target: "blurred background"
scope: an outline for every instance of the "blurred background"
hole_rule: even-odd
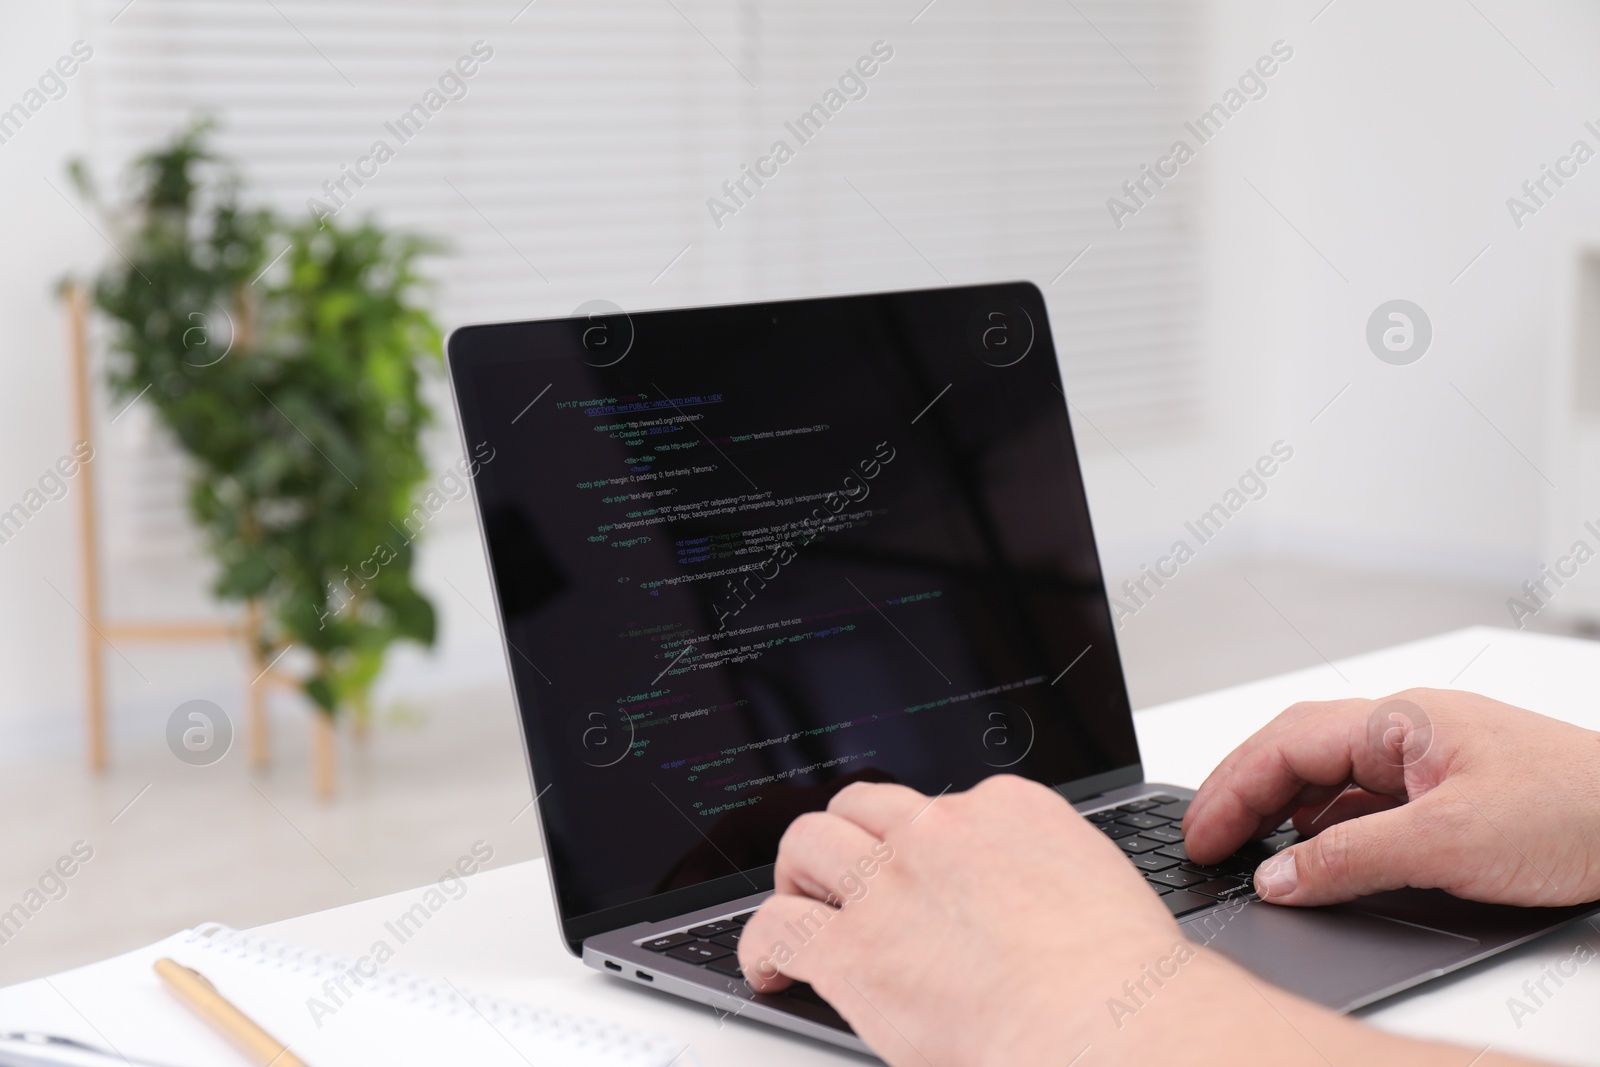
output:
[[[418,297],[440,325],[567,314],[595,299],[634,309],[1028,278],[1046,293],[1136,708],[1472,624],[1587,634],[1600,614],[1599,544],[1600,328],[1600,8],[1572,0],[1259,0],[808,0],[505,0],[496,3],[306,0],[7,0],[0,48],[0,360],[0,510],[24,505],[0,552],[0,914],[81,840],[95,851],[61,898],[0,929],[0,982],[33,976],[130,948],[206,919],[248,926],[423,883],[483,839],[500,865],[539,853],[482,554],[469,503],[443,506],[420,538],[413,579],[437,612],[437,642],[393,644],[372,691],[370,728],[337,727],[333,796],[318,795],[310,703],[290,688],[265,693],[270,762],[252,769],[243,733],[262,675],[238,641],[113,639],[103,648],[108,770],[86,766],[88,603],[81,476],[36,509],[27,495],[79,439],[70,315],[56,284],[120,267],[128,234],[67,177],[79,158],[116,203],[131,161],[210,115],[213,148],[236,164],[242,198],[303,224],[319,212],[447,241],[420,264],[433,286]],[[114,334],[90,315],[86,343],[99,596],[104,617],[219,625],[240,615],[211,594],[217,569],[186,508],[189,462],[151,402],[107,391]],[[176,760],[166,738],[173,709],[196,699],[222,710],[236,737],[225,757],[201,767]],[[420,388],[438,417],[418,441],[432,471],[419,496],[462,455],[438,370]],[[764,184],[733,184],[782,138],[795,152]],[[1239,479],[1275,446],[1293,455],[1246,497]],[[803,143],[787,127],[821,102],[831,117]],[[1203,544],[1187,527],[1221,502],[1229,517]],[[827,99],[861,57],[872,55],[877,71]],[[1160,563],[1180,538],[1196,550],[1181,566]]]

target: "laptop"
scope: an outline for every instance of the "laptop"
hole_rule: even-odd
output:
[[[1273,983],[1336,1010],[1349,1011],[1527,940],[1595,909],[1516,909],[1470,904],[1434,891],[1398,891],[1327,909],[1263,905],[1250,890],[1255,864],[1296,839],[1288,826],[1211,868],[1188,861],[1179,824],[1193,791],[1144,781],[1122,666],[1045,304],[1035,285],[1011,283],[629,314],[598,302],[570,318],[461,327],[447,341],[448,366],[467,454],[475,456],[478,511],[562,935],[586,964],[617,978],[850,1049],[867,1050],[840,1017],[807,986],[758,995],[744,982],[736,959],[741,926],[771,890],[777,842],[791,821],[854,781],[901,782],[932,796],[1008,772],[1049,784],[1120,846],[1187,932]]]

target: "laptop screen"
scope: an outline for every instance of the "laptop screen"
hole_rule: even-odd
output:
[[[1138,763],[1131,716],[1044,304],[1035,286],[1012,284],[625,315],[605,310],[573,319],[463,328],[452,335],[448,351],[544,834],[562,914],[568,919],[737,875],[756,888],[788,823],[854,780],[901,782],[934,796],[1006,771],[1058,786]]]

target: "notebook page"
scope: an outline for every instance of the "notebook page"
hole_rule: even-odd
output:
[[[370,961],[357,970],[350,962],[211,924],[112,960],[0,991],[0,1030],[32,1030],[73,1037],[126,1056],[179,1067],[218,1067],[247,1061],[167,991],[151,969],[154,960],[166,955],[208,977],[223,995],[313,1067],[382,1063],[394,1067],[465,1063],[490,1067],[666,1067],[683,1049],[682,1044],[615,1024],[501,1001],[439,981],[393,972]]]
[[[74,1039],[140,1063],[148,1062],[169,1067],[236,1067],[247,1062],[227,1041],[215,1033],[165,990],[151,968],[155,960],[173,953],[184,934],[92,965],[0,989],[0,1032],[34,1032]]]

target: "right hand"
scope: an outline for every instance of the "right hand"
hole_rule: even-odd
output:
[[[1439,888],[1464,899],[1528,906],[1551,906],[1600,901],[1600,734],[1467,692],[1415,688],[1381,700],[1351,699],[1294,705],[1240,746],[1209,776],[1191,803],[1184,824],[1186,849],[1198,863],[1216,862],[1291,817],[1306,839],[1266,861],[1256,870],[1256,888],[1262,899],[1275,904],[1323,905],[1404,886]]]

